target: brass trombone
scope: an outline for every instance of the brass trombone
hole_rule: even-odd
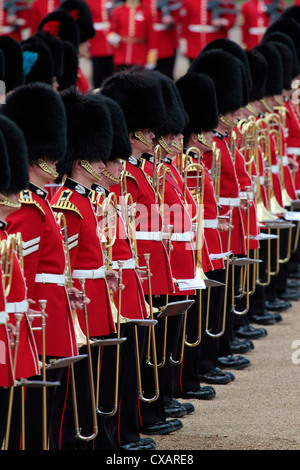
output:
[[[147,275],[149,294],[149,319],[139,320],[127,320],[126,323],[133,325],[134,329],[136,366],[137,378],[138,396],[140,400],[149,403],[156,401],[159,397],[159,385],[157,364],[155,334],[154,327],[158,322],[153,317],[153,311],[151,289],[151,275],[149,263],[150,255],[145,255],[145,259],[147,260]],[[147,398],[143,390],[142,383],[139,346],[138,337],[138,326],[147,326],[149,333],[149,337],[151,337],[154,359],[153,369],[154,367],[154,387],[155,391],[154,396]],[[128,236],[136,266],[139,267],[139,258],[136,237],[135,214],[135,204],[131,194],[127,192],[127,177],[125,171],[121,175],[120,181],[121,199],[121,207],[127,235]]]
[[[78,347],[87,346],[87,356],[83,355],[83,357],[87,357],[89,378],[91,404],[93,420],[93,433],[85,437],[81,432],[81,428],[79,424],[79,420],[76,390],[76,383],[74,365],[70,364],[72,392],[73,410],[74,414],[75,434],[77,438],[83,441],[89,441],[94,439],[98,433],[94,384],[91,351],[88,320],[87,311],[85,303],[86,298],[85,293],[84,280],[80,280],[82,291],[84,310],[84,317],[86,330],[86,334],[85,336],[80,327],[76,309],[72,311],[74,326]],[[72,271],[68,246],[68,239],[66,218],[62,212],[54,214],[62,233],[66,260],[65,274],[66,280],[66,286],[69,288],[73,286]]]
[[[112,409],[108,411],[100,409],[99,402],[100,374],[97,375],[96,394],[97,414],[107,416],[112,416],[117,412],[118,406],[119,382],[120,356],[120,345],[126,339],[120,337],[121,300],[122,298],[122,271],[124,262],[118,260],[118,265],[119,269],[118,274],[118,308],[115,304],[113,293],[110,292],[111,307],[116,315],[116,323],[117,337],[112,339],[106,339],[98,341],[99,346],[104,346],[115,345],[116,347],[114,400]],[[104,248],[104,252],[106,268],[110,271],[112,264],[112,251],[117,235],[117,210],[118,202],[116,194],[112,192],[100,203],[100,199],[98,194],[98,209],[101,204],[101,213],[102,219],[100,219],[102,239],[102,244]],[[98,354],[98,371],[100,370],[101,354],[101,347],[99,347]]]

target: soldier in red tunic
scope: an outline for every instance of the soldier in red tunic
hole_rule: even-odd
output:
[[[29,19],[30,35],[34,35],[37,31],[40,23],[49,13],[51,13],[59,7],[61,3],[61,0],[33,0],[30,7],[29,15]]]
[[[153,42],[153,27],[151,13],[149,9],[139,0],[127,0],[113,10],[110,19],[110,28],[106,38],[113,47],[113,62],[115,70],[119,70],[125,67],[130,67],[137,64],[143,66],[149,65],[153,67],[153,54],[155,48]]]
[[[127,124],[132,150],[132,154],[125,166],[125,173],[127,177],[127,192],[132,194],[133,201],[137,203],[136,232],[137,247],[140,263],[144,265],[144,254],[150,253],[150,267],[152,275],[151,280],[153,298],[174,293],[174,288],[170,263],[167,251],[162,237],[163,223],[162,217],[157,208],[156,198],[154,189],[145,172],[142,168],[143,162],[140,157],[146,152],[152,150],[154,135],[151,130],[164,123],[166,118],[166,112],[161,92],[156,79],[141,73],[139,68],[124,72],[120,72],[105,81],[101,90],[103,94],[116,100],[123,110]],[[183,426],[180,420],[166,420],[163,401],[161,396],[151,404],[145,404],[141,400],[139,404],[141,411],[141,432],[148,434],[164,434],[174,431]],[[142,366],[142,376],[147,377],[149,367],[144,360]],[[116,185],[111,188],[118,195],[123,194],[121,188]],[[151,384],[148,377],[147,387],[153,389],[153,380]],[[145,294],[149,293],[144,281],[143,285]]]
[[[6,2],[2,0],[0,4],[0,35],[6,35],[11,37],[15,39],[20,42],[23,38],[24,32],[28,26],[29,12],[30,6],[26,1],[20,0],[14,0],[11,2]]]
[[[99,88],[104,79],[113,74],[113,46],[107,41],[107,35],[110,25],[110,16],[115,6],[115,0],[86,0],[91,11],[95,33],[95,37],[90,39],[89,43],[90,45],[90,56],[92,65],[93,87],[95,89]]]
[[[218,38],[227,38],[229,31],[235,24],[237,16],[237,11],[235,6],[235,2],[202,0],[198,2],[191,0],[184,0],[182,7],[181,30],[180,34],[181,48],[184,54],[190,61],[197,57],[201,50],[210,42]]]
[[[67,291],[65,280],[65,253],[62,236],[53,213],[46,197],[47,193],[44,189],[45,183],[56,175],[54,169],[58,156],[65,152],[66,139],[65,124],[65,113],[60,97],[47,85],[41,83],[21,86],[7,98],[5,106],[1,107],[2,113],[16,122],[25,135],[28,150],[30,183],[28,188],[20,193],[21,208],[8,217],[8,233],[22,232],[23,246],[24,273],[28,290],[28,297],[32,299],[37,303],[41,299],[47,299],[47,320],[45,336],[47,358],[60,358],[74,356],[78,354],[71,307],[78,306],[76,298],[79,292],[73,289]],[[39,427],[41,423],[36,423],[32,417],[29,424],[31,429],[27,433],[28,441],[25,448],[39,448],[41,433]],[[31,389],[26,392],[26,405],[35,412],[37,419],[41,409],[37,413],[37,408],[41,405],[39,396]],[[40,331],[34,331],[39,355],[42,351],[42,337]],[[46,372],[49,379],[64,375],[64,369]],[[53,391],[55,403],[61,389],[49,391],[49,399]],[[34,105],[38,106],[38,110],[33,113]],[[38,324],[38,319],[34,319],[33,325]],[[53,253],[58,254],[54,259]],[[42,117],[39,112],[42,108]],[[51,408],[47,411],[51,414]]]

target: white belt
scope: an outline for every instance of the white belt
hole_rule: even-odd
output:
[[[198,33],[205,32],[209,33],[210,32],[214,32],[218,31],[218,28],[214,26],[210,25],[192,24],[188,26],[188,30],[192,32]]]
[[[35,278],[35,282],[40,283],[47,284],[45,283],[50,284],[65,285],[65,275],[63,274],[40,273],[39,273],[37,273]]]
[[[94,24],[93,22],[94,29],[98,31],[104,30],[108,30],[109,28],[109,22],[95,22]]]
[[[289,135],[289,128],[284,128],[284,136],[286,139]]]
[[[263,185],[265,181],[265,177],[264,176],[260,176],[259,179],[261,185]]]
[[[11,26],[3,26],[1,27],[0,28],[0,33],[3,34],[7,34],[11,33],[15,31],[15,28]]]
[[[171,241],[184,242],[189,242],[193,241],[194,237],[194,236],[193,232],[189,231],[188,232],[180,233],[173,233],[171,236]]]
[[[135,269],[136,265],[135,259],[133,258],[126,260],[123,261],[122,259],[123,265],[122,269]],[[116,270],[119,269],[118,261],[113,261],[112,264],[112,269]]]
[[[7,312],[3,311],[5,312],[1,311],[3,312],[0,312],[0,325],[2,324],[6,324],[7,322]]]
[[[99,268],[94,270],[95,269],[89,270],[74,270],[72,273],[72,278],[75,279],[98,279],[105,278],[105,267],[103,266]]]
[[[163,31],[168,29],[168,26],[166,24],[158,23],[154,23],[153,25],[153,29],[156,31]]]
[[[204,228],[211,228],[216,229],[218,226],[218,219],[206,219],[202,222],[204,222]]]
[[[163,232],[151,232],[141,231],[137,231],[136,234],[136,240],[145,240],[158,241],[162,241],[163,238],[162,233]]]
[[[248,29],[249,33],[249,34],[256,35],[260,34],[264,34],[266,30],[266,27],[253,27]]]
[[[288,166],[289,163],[288,158],[287,156],[283,156],[282,158],[282,162],[283,166]]]
[[[237,207],[240,205],[240,199],[239,197],[235,198],[233,198],[219,197],[219,205],[221,205]]]
[[[271,168],[272,173],[276,174],[280,172],[279,165],[272,165]]]
[[[254,194],[253,192],[240,192],[239,194],[240,198],[245,199],[247,199],[251,201],[253,200]]]
[[[288,147],[287,149],[287,153],[290,154],[296,155],[300,155],[300,147]]]
[[[22,313],[27,312],[28,308],[28,302],[25,300],[18,302],[7,302],[6,305],[6,312],[9,313]]]

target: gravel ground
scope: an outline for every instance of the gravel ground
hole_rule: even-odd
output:
[[[157,450],[300,450],[300,409],[299,405],[300,375],[300,365],[293,360],[293,355],[298,359],[297,349],[300,349],[300,302],[293,302],[292,308],[282,314],[282,322],[267,327],[268,335],[254,342],[255,348],[246,355],[251,361],[251,366],[243,370],[233,371],[235,375],[235,381],[225,385],[215,385],[216,397],[212,400],[189,400],[195,405],[195,412],[182,418],[183,428],[166,436],[154,436],[157,446]],[[292,345],[298,340],[297,348]]]

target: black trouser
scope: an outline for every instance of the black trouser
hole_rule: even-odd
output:
[[[182,326],[182,321],[181,314],[173,317],[168,317],[167,324],[166,359],[165,365],[158,369],[159,383],[159,398],[151,403],[140,400],[139,402],[141,422],[141,430],[166,419],[164,410],[165,404],[169,402],[173,394],[173,383],[174,367],[169,360],[171,353],[176,350],[180,335]],[[144,357],[142,363],[142,380],[146,398],[151,398],[155,396],[154,377],[153,368],[145,363],[148,349],[148,335],[146,335],[146,339],[144,351]],[[165,319],[160,319],[155,326],[155,336],[157,351],[157,361],[159,365],[162,361],[162,350],[164,342],[165,323]],[[163,307],[166,303],[166,296],[160,296],[159,298],[153,297],[153,306],[158,307]],[[183,300],[177,296],[170,296],[168,302]],[[150,361],[153,363],[153,354]]]
[[[174,56],[157,60],[157,64],[156,69],[168,77],[172,79],[174,79],[174,69],[176,57],[176,55],[174,51]]]

